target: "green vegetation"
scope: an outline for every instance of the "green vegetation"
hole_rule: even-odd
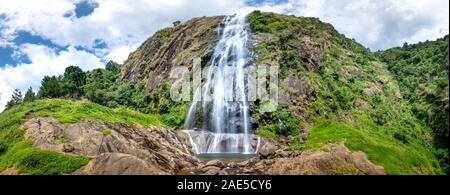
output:
[[[279,105],[275,112],[261,113],[264,107],[273,106],[269,101],[264,100],[251,105],[251,113],[259,125],[255,132],[259,135],[274,138],[292,136],[292,148],[322,148],[324,144],[344,141],[346,146],[353,151],[364,151],[373,163],[383,166],[388,174],[448,174],[449,157],[448,152],[448,36],[442,39],[411,45],[406,44],[402,47],[374,53],[336,31],[331,25],[322,22],[316,18],[288,16],[254,11],[247,17],[252,31],[261,38],[259,44],[251,48],[256,54],[255,64],[267,64],[279,67],[280,81],[291,80],[295,87],[281,84],[279,89],[291,95],[286,97],[289,101]],[[55,174],[72,172],[89,161],[86,157],[65,155],[33,147],[29,141],[24,139],[20,126],[28,114],[44,117],[53,117],[65,124],[75,123],[84,117],[112,123],[140,124],[147,127],[153,125],[179,128],[183,124],[188,106],[185,102],[170,101],[170,82],[164,80],[149,93],[145,81],[139,79],[118,81],[121,66],[111,60],[104,69],[97,69],[85,72],[75,66],[69,66],[61,76],[45,76],[36,98],[30,87],[23,99],[20,90],[15,91],[4,112],[0,113],[0,170],[13,166],[26,174]],[[174,21],[174,26],[160,30],[144,44],[167,45],[170,35],[180,24]],[[148,74],[153,67],[159,47],[138,61],[144,74]],[[106,128],[102,133],[106,136],[112,132]],[[309,135],[306,140],[301,137],[306,131]],[[132,56],[145,51],[138,49]],[[181,52],[175,55],[187,55]]]
[[[13,166],[23,173],[44,175],[51,174],[70,173],[87,163],[89,159],[85,157],[61,154],[59,153],[40,149],[33,147],[29,140],[25,140],[23,136],[23,130],[19,127],[24,121],[27,115],[31,114],[43,117],[52,117],[57,119],[61,122],[67,124],[78,122],[80,119],[87,118],[114,123],[120,122],[131,125],[137,123],[147,127],[151,125],[163,125],[158,116],[147,114],[143,114],[123,107],[112,109],[95,103],[87,102],[75,102],[70,100],[56,99],[45,99],[20,104],[0,114],[0,171],[6,168]],[[106,129],[102,132],[106,136],[112,132]]]
[[[393,48],[385,51],[377,52],[377,54],[382,60],[388,64],[388,68],[398,81],[403,98],[408,102],[414,115],[419,119],[432,128],[434,136],[435,154],[439,159],[443,168],[448,175],[449,171],[448,143],[449,133],[449,114],[448,110],[449,106],[449,82],[448,78],[449,66],[448,58],[449,54],[449,37],[448,35],[443,38],[433,41],[428,41],[411,45],[405,43],[403,47]]]
[[[22,103],[23,99],[22,101],[22,94],[20,90],[19,89],[15,89],[12,95],[11,100],[8,101],[5,107],[5,110],[9,109],[14,106],[19,104]]]
[[[89,162],[89,158],[80,156],[75,156],[64,154],[59,153],[52,151],[39,149],[31,146],[33,145],[28,141],[21,141],[16,143],[5,153],[0,156],[0,170],[10,167],[15,167],[22,173],[33,175],[48,175],[66,173],[70,173],[81,167]]]
[[[155,115],[147,114],[140,113],[127,108],[122,107],[114,109],[109,108],[95,103],[87,102],[74,102],[69,100],[57,99],[48,99],[48,100],[35,101],[32,105],[34,107],[34,111],[41,117],[52,117],[58,119],[62,123],[66,123],[66,124],[78,122],[80,119],[87,118],[97,119],[103,121],[114,123],[119,122],[129,124],[138,123],[146,127],[153,125],[163,125],[159,118]]]
[[[362,124],[356,125],[351,125],[346,123],[333,120],[324,119],[319,122],[309,129],[309,138],[302,147],[309,148],[319,148],[328,143],[333,143],[341,141],[345,141],[345,145],[351,150],[356,151],[362,151],[366,153],[370,161],[385,168],[386,173],[391,174],[440,174],[439,169],[435,169],[438,163],[435,159],[433,155],[426,146],[419,142],[405,144],[393,138],[381,128],[375,129]]]
[[[24,96],[23,102],[31,102],[35,100],[36,99],[35,94],[32,89],[31,86],[27,91]]]
[[[437,156],[445,156],[445,151],[433,154],[432,133],[431,128],[416,118],[414,112],[410,110],[408,102],[402,100],[402,95],[396,81],[392,77],[387,65],[379,61],[377,56],[361,45],[339,33],[330,25],[321,22],[316,18],[285,16],[277,14],[255,11],[249,15],[249,22],[252,29],[259,37],[264,37],[258,45],[253,48],[257,55],[256,64],[269,64],[280,68],[280,79],[295,78],[311,88],[313,92],[301,94],[302,98],[296,100],[300,105],[292,103],[281,105],[277,112],[262,114],[258,113],[261,106],[257,101],[251,112],[260,125],[256,131],[260,135],[275,138],[281,135],[286,136],[290,135],[294,138],[291,147],[321,148],[325,143],[340,141],[344,141],[351,150],[364,151],[373,163],[384,166],[388,174],[443,174],[445,170],[445,165],[439,165]],[[307,141],[302,145],[299,137],[307,129],[309,134]],[[279,90],[283,90],[289,93],[293,93],[289,86],[280,85]],[[442,106],[432,112],[447,111]],[[434,89],[449,90],[439,85]]]
[[[0,170],[10,167],[14,167],[22,173],[43,175],[52,174],[69,173],[74,171],[87,163],[89,159],[85,157],[68,155],[58,153],[33,147],[29,141],[24,139],[23,134],[24,133],[20,126],[24,121],[27,114],[37,111],[45,107],[46,103],[45,101],[38,101],[34,102],[29,102],[20,104],[5,111],[0,114]]]

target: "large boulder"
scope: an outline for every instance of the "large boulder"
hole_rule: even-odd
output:
[[[162,170],[159,166],[155,166],[155,164],[149,163],[141,159],[134,156],[128,154],[118,153],[103,153],[92,160],[85,166],[77,170],[72,174],[91,175],[158,175],[169,174],[164,170]]]
[[[351,174],[368,175],[384,175],[385,173],[384,168],[371,163],[367,158],[366,154],[362,152],[351,152],[342,142],[335,144],[329,144],[324,147],[330,152],[312,150],[306,151],[297,157],[289,158],[280,158],[275,161],[268,170],[266,174],[285,175],[330,175],[342,174],[347,175]]]

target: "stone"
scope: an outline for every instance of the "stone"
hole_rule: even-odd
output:
[[[219,174],[219,173],[221,169],[218,167],[213,166],[209,166],[204,168],[203,167],[202,172],[205,172],[201,175],[215,175]]]
[[[72,174],[79,175],[134,175],[158,175],[167,174],[169,173],[154,165],[143,160],[131,155],[118,153],[105,153],[98,156],[92,160],[85,166],[77,170]]]
[[[264,142],[260,148],[258,152],[258,154],[264,157],[265,157],[275,154],[275,152],[277,149],[277,147],[273,141],[264,141]]]
[[[228,175],[228,172],[224,170],[220,170],[218,174],[221,175]]]
[[[234,168],[238,166],[236,162],[235,163],[234,161],[229,163],[225,166],[228,168]]]
[[[300,139],[304,141],[306,141],[308,138],[308,133],[303,133],[300,135]]]
[[[375,165],[368,160],[366,155],[362,152],[352,152],[345,146],[343,142],[338,143],[328,144],[324,147],[328,150],[328,152],[316,150],[309,150],[304,152],[299,156],[287,158],[277,158],[265,173],[266,174],[277,175],[281,174],[282,175],[384,175],[385,172],[383,167]]]
[[[213,166],[220,167],[224,167],[224,163],[222,161],[218,160],[210,160],[212,161],[208,161],[205,165],[206,166]]]
[[[276,156],[284,158],[289,156],[289,153],[284,150],[278,149],[280,150],[278,150],[274,153],[276,153]]]
[[[240,162],[236,163],[237,166],[242,167],[246,167],[250,165],[250,164],[249,160],[247,160]]]
[[[39,118],[39,124],[35,118],[30,118],[21,126],[25,131],[25,137],[33,142],[34,146],[40,148],[73,155],[84,155],[92,158],[91,162],[90,169],[85,170],[85,174],[101,174],[105,172],[108,174],[133,174],[143,170],[143,174],[174,174],[179,170],[190,167],[195,168],[201,161],[187,149],[172,130],[161,127],[150,127],[146,128],[138,124],[129,125],[121,123],[115,123],[113,124],[87,118],[81,120],[75,123],[65,126],[56,119],[52,118]],[[111,134],[107,136],[102,135],[105,129],[111,130]],[[130,159],[131,165],[120,161],[121,159]],[[117,163],[113,163],[111,159],[117,160]],[[117,167],[117,171],[109,170]],[[126,167],[127,171],[119,170]]]

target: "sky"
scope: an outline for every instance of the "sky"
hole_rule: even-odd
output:
[[[0,112],[11,97],[12,91],[17,88],[24,92],[30,87],[37,91],[44,76],[62,74],[67,66],[76,65],[86,71],[103,67],[109,59],[122,63],[132,51],[157,30],[171,25],[175,20],[185,21],[194,17],[222,15],[259,10],[301,16],[317,17],[322,21],[330,23],[341,33],[357,41],[374,51],[402,45],[405,42],[412,43],[439,38],[449,33],[449,0],[443,0],[163,0],[7,0],[0,0]]]

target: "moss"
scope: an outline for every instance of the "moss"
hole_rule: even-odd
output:
[[[102,131],[103,136],[107,136],[111,134],[111,130],[107,129],[106,129]]]

